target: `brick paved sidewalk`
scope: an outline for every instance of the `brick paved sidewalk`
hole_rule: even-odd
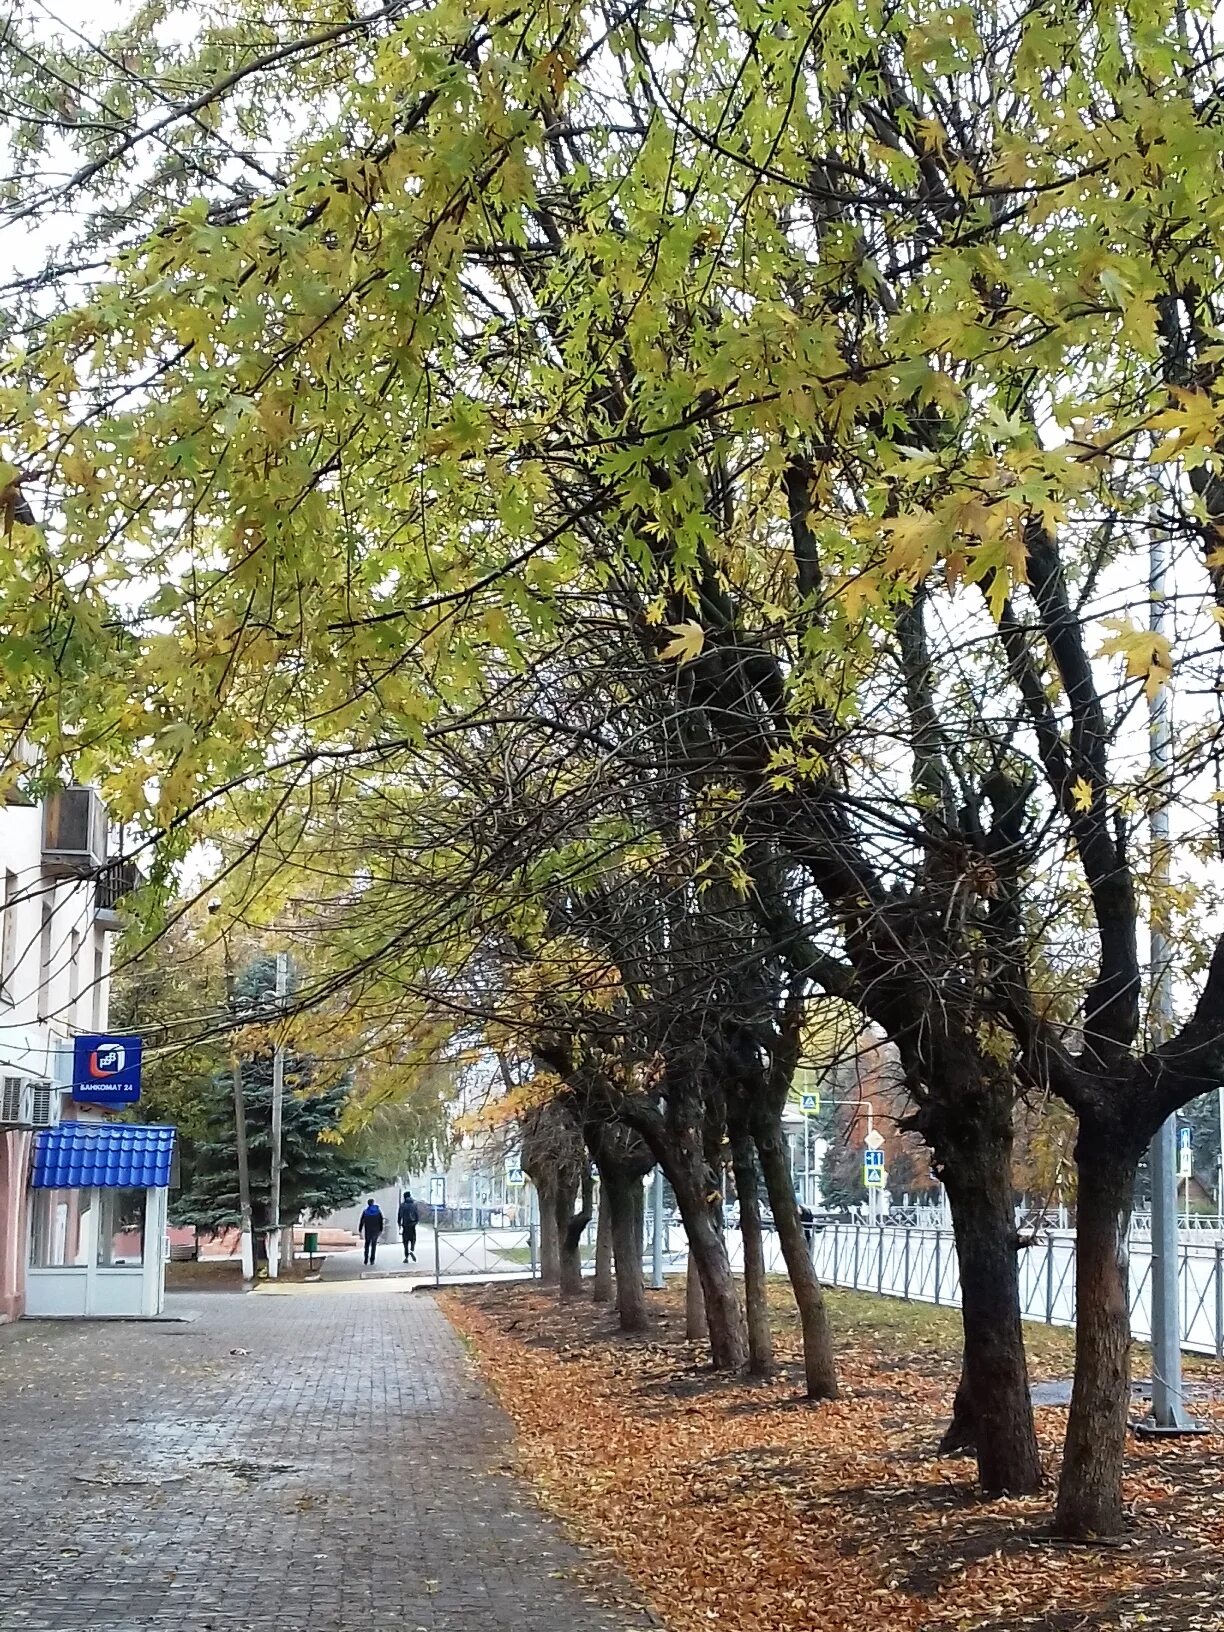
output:
[[[649,1624],[633,1612],[600,1608],[573,1574],[582,1561],[505,1468],[510,1426],[477,1379],[454,1333],[430,1298],[399,1285],[364,1283],[181,1299],[199,1318],[184,1324],[29,1324],[5,1330],[0,1345],[0,1628],[8,1632],[438,1632],[621,1632]]]

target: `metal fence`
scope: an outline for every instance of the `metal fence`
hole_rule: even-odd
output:
[[[534,1232],[529,1228],[478,1229],[428,1224],[421,1227],[418,1234],[418,1260],[421,1268],[432,1271],[435,1286],[461,1279],[509,1280],[527,1278],[537,1273],[537,1251]]]
[[[816,1271],[827,1285],[939,1305],[960,1307],[959,1267],[953,1237],[945,1230],[914,1227],[834,1225],[814,1234],[811,1244]],[[1189,1351],[1224,1358],[1224,1243],[1183,1241],[1178,1249],[1182,1346]],[[1073,1232],[1053,1231],[1020,1252],[1020,1298],[1022,1317],[1054,1325],[1075,1325],[1075,1242]],[[1148,1238],[1135,1234],[1130,1241],[1130,1300],[1132,1333],[1139,1340],[1151,1337],[1151,1247]],[[780,1273],[784,1267],[776,1236],[767,1242],[767,1268]]]

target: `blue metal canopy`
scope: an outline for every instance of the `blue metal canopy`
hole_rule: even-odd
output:
[[[36,1188],[134,1188],[165,1187],[169,1186],[176,1129],[166,1126],[66,1121],[36,1134],[32,1186]]]

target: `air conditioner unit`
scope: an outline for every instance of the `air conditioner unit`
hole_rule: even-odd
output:
[[[13,1077],[4,1077],[0,1089],[0,1126],[22,1125],[25,1100],[25,1091],[28,1085],[19,1078]]]
[[[39,1129],[59,1124],[61,1108],[61,1092],[55,1085],[39,1081],[29,1081],[14,1077],[5,1077],[0,1085],[0,1126],[6,1126]]]
[[[104,805],[95,790],[82,787],[70,787],[48,795],[44,802],[42,860],[44,872],[52,875],[86,877],[94,874],[105,864],[107,852],[107,826]]]

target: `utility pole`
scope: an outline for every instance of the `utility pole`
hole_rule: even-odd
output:
[[[1184,1406],[1179,1299],[1176,1149],[1176,1116],[1169,1117],[1156,1133],[1149,1154],[1152,1183],[1152,1413],[1144,1427],[1151,1433],[1174,1434],[1195,1430]],[[1170,949],[1166,929],[1170,868],[1169,811],[1171,756],[1171,703],[1167,687],[1161,687],[1149,700],[1150,771],[1151,775],[1150,860],[1152,899],[1150,921],[1151,1042],[1156,1047],[1171,1034],[1173,1007]],[[1150,538],[1150,629],[1161,636],[1167,632],[1167,542],[1159,522],[1153,522]]]
[[[254,1284],[255,1264],[244,1085],[241,1056],[234,1036],[231,1032],[231,1065],[235,1131],[236,1161],[239,1198],[239,1219],[241,1266],[244,1288],[248,1289]],[[232,1024],[237,1020],[236,983],[228,934],[222,929],[226,1005]],[[215,916],[221,909],[220,900],[209,902],[209,914]]]
[[[278,1279],[281,1231],[280,1226],[283,1102],[284,1048],[278,1033],[278,1040],[274,1048],[271,1117],[270,1202],[270,1226],[267,1238],[268,1275],[270,1279]],[[278,1019],[282,1012],[287,985],[287,959],[285,953],[276,953],[276,999]]]
[[[661,1166],[656,1164],[653,1174],[651,1196],[652,1224],[652,1289],[657,1290],[663,1289],[665,1285],[663,1270],[663,1174]]]

